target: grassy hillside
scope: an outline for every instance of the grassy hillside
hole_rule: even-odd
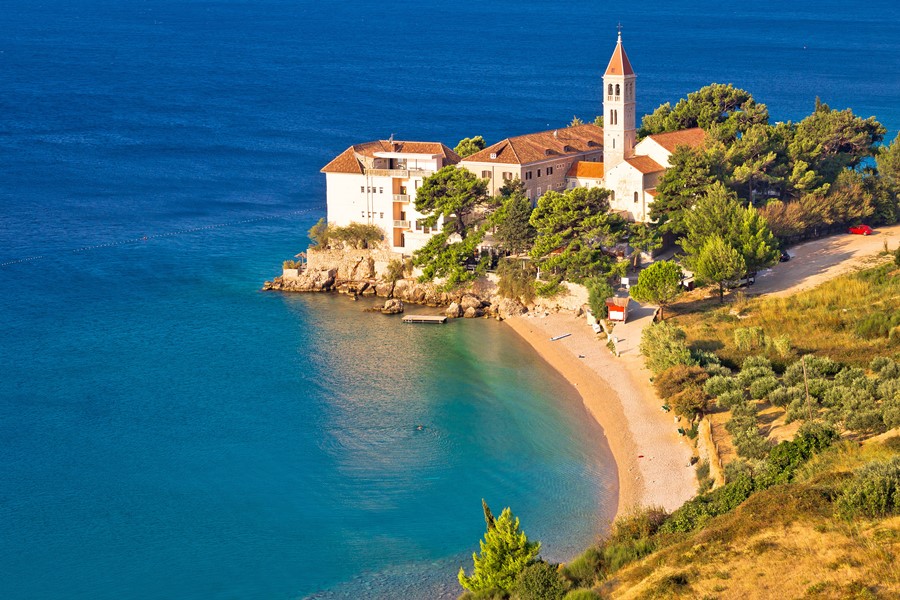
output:
[[[800,354],[813,353],[829,357],[841,363],[864,367],[876,356],[900,356],[900,268],[892,261],[877,267],[838,277],[813,289],[783,298],[766,297],[742,299],[721,306],[710,300],[686,301],[672,307],[670,321],[685,330],[690,345],[715,352],[727,365],[738,366],[746,355],[760,353],[767,356],[775,365],[791,362]]]
[[[604,598],[900,598],[900,571],[897,560],[900,549],[900,515],[872,517],[842,509],[840,503],[844,489],[854,484],[854,472],[864,465],[900,456],[900,437],[894,437],[887,443],[843,443],[813,458],[797,472],[794,481],[754,493],[732,512],[713,518],[701,530],[685,535],[656,536],[659,549],[652,554],[613,573],[599,588]]]

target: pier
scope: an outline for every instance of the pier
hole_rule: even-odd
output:
[[[407,315],[402,318],[402,323],[438,323],[442,324],[447,322],[448,317],[439,315]]]

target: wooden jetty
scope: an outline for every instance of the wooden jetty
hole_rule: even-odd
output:
[[[401,318],[403,323],[438,323],[442,324],[447,322],[448,318],[446,316],[436,315],[407,315]]]

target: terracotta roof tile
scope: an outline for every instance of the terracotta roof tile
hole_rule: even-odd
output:
[[[572,165],[566,177],[576,177],[585,178],[602,179],[604,175],[604,163],[600,162],[580,161],[576,161]]]
[[[636,157],[626,158],[625,162],[645,174],[653,173],[665,170],[665,168],[648,156],[634,156]]]
[[[653,134],[648,137],[670,152],[674,152],[677,146],[685,145],[694,148],[701,146],[707,138],[706,132],[699,127],[658,134]]]
[[[646,193],[650,196],[655,198],[656,197],[658,193],[656,188],[655,187],[653,188],[649,188],[643,191]]]
[[[413,154],[429,154],[443,156],[443,165],[456,164],[462,159],[451,149],[440,142],[425,142],[403,141],[378,140],[351,146],[336,157],[320,170],[324,173],[345,173],[360,174],[364,173],[361,158],[374,158],[376,152],[397,152]]]
[[[503,164],[527,164],[551,159],[555,157],[565,157],[603,149],[603,129],[593,124],[586,124],[507,138],[463,159],[462,162],[494,163]],[[492,158],[493,153],[496,157]]]
[[[621,43],[621,37],[618,41],[604,75],[634,75],[633,69]]]

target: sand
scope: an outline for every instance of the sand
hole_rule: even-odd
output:
[[[627,514],[636,507],[659,506],[671,512],[696,493],[697,485],[695,470],[689,463],[693,452],[688,439],[678,434],[673,415],[662,411],[661,404],[649,380],[650,376],[637,349],[641,331],[652,319],[652,309],[637,312],[625,326],[619,325],[615,332],[619,338],[620,357],[614,357],[600,337],[588,326],[584,318],[569,312],[552,313],[547,315],[528,315],[506,319],[506,323],[534,348],[539,355],[573,385],[581,396],[586,407],[602,428],[616,464],[618,475],[618,494],[617,517]],[[571,336],[556,341],[549,338],[567,333]]]

